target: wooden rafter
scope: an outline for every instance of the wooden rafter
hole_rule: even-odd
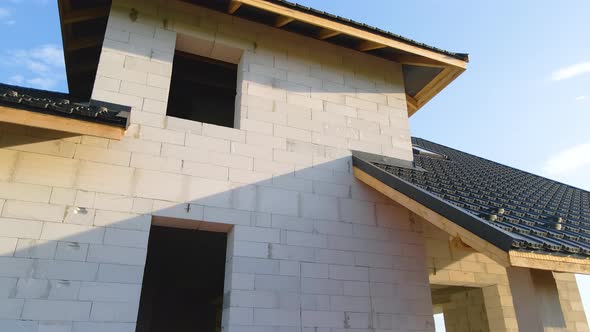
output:
[[[418,104],[415,98],[411,96],[408,94],[406,94],[406,100],[408,108],[408,114],[416,112],[418,108]]]
[[[103,124],[69,118],[53,115],[45,114],[2,106],[0,106],[0,122],[10,123],[32,127],[54,130],[70,133],[94,136],[120,140],[124,133],[124,128]]]
[[[357,46],[357,50],[364,52],[372,50],[379,49],[387,47],[386,45],[381,44],[369,41],[363,41]]]
[[[508,253],[475,235],[469,231],[459,226],[453,222],[421,204],[400,192],[379,181],[355,166],[353,169],[354,176],[358,179],[406,208],[413,213],[418,216],[444,231],[453,237],[459,237],[466,245],[496,261],[500,265],[507,267],[510,263]]]
[[[230,1],[227,12],[230,14],[233,14],[241,7],[242,3],[238,1],[233,0],[231,1]]]
[[[405,65],[409,65],[429,67],[442,68],[446,67],[444,64],[438,61],[422,57],[411,55],[397,55],[393,57],[392,56],[392,60]]]
[[[282,27],[294,21],[295,19],[291,17],[289,17],[279,16],[275,21],[275,22],[274,26],[278,28]]]
[[[402,41],[377,34],[365,30],[311,14],[289,8],[273,2],[262,0],[234,0],[234,1],[283,16],[294,18],[295,20],[311,24],[319,28],[335,31],[357,38],[397,49],[412,54],[429,58],[439,61],[445,64],[461,68],[466,68],[466,61],[425,48]]]
[[[101,6],[101,7],[79,10],[67,11],[62,19],[62,24],[70,24],[83,21],[95,19],[108,16],[110,8],[107,6]]]
[[[341,34],[341,32],[333,30],[325,29],[323,29],[319,31],[316,37],[317,38],[321,40],[325,40],[330,38]]]

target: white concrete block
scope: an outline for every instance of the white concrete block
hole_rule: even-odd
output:
[[[1,237],[0,238],[0,256],[13,256],[15,252],[16,246],[18,240],[17,238]],[[0,221],[0,225],[2,225],[1,223]]]
[[[62,222],[65,214],[65,206],[41,203],[7,200],[2,210],[2,216],[8,218],[35,220],[54,222]]]
[[[97,277],[97,281],[103,282],[126,283],[137,284],[141,284],[143,277],[144,267],[142,266],[111,264],[102,263],[99,267]]]
[[[246,132],[238,129],[231,128],[204,123],[203,126],[203,133],[202,131],[203,136],[209,136],[209,137],[225,139],[232,141],[244,143],[246,138]]]
[[[286,231],[286,244],[291,245],[306,247],[326,248],[328,243],[326,235],[318,234],[307,233],[292,231]]]
[[[44,224],[40,239],[45,240],[67,241],[71,242],[94,243],[102,243],[104,235],[104,228],[100,227],[84,226],[80,225],[51,223],[48,222]]]
[[[255,275],[255,290],[268,290],[286,292],[300,292],[300,278],[296,277],[288,276],[264,275]]]
[[[375,208],[375,204],[370,202],[364,202],[356,200],[350,199],[339,199],[339,205],[340,215],[343,221],[363,224],[376,225]]]
[[[127,302],[125,303],[138,302],[141,291],[141,285],[131,284],[108,283],[98,282],[82,282],[80,286],[79,300],[85,301],[106,302]]]
[[[146,249],[126,247],[121,247],[106,245],[90,245],[89,248],[87,260],[89,262],[118,264],[137,265],[145,265]]]
[[[187,133],[186,138],[185,145],[190,147],[194,147],[201,148],[206,150],[229,153],[230,151],[230,140],[219,138],[205,136]]]
[[[10,182],[0,182],[0,198],[5,199],[10,199],[33,202],[41,202],[45,203],[49,202],[51,194],[51,187],[46,186],[26,184]]]
[[[258,193],[259,195],[258,200],[257,211],[263,212],[274,213],[293,216],[298,216],[299,212],[299,192],[277,189],[264,187],[260,187]]]
[[[0,257],[0,277],[28,277],[32,271],[33,267],[34,260],[30,259],[22,258],[4,257]]]
[[[130,302],[122,302],[118,303],[112,302],[93,302],[90,317],[90,319],[94,321],[113,322],[129,322],[134,323],[137,319],[139,307],[138,301],[134,301]]]
[[[131,154],[130,152],[116,150],[103,148],[84,145],[79,145],[76,150],[74,158],[78,159],[110,164],[122,166],[129,166]]]
[[[33,277],[39,279],[51,279],[74,280],[94,280],[98,269],[98,264],[83,262],[68,261],[48,260],[39,260],[33,272]]]
[[[295,310],[273,309],[256,308],[254,311],[254,324],[266,326],[300,326],[301,323],[300,310]]]
[[[110,227],[105,229],[104,240],[104,245],[110,245],[130,247],[143,248],[147,248],[149,232],[145,231],[127,230],[125,229],[111,228]]]
[[[27,300],[24,305],[22,316],[23,319],[34,320],[51,320],[74,321],[85,321],[89,319],[91,304],[90,302],[72,301],[44,300]]]
[[[40,238],[43,223],[39,221],[18,219],[4,218],[0,218],[0,236],[4,237],[36,239]]]
[[[305,278],[317,278],[315,279],[322,278],[329,278],[329,265],[325,264],[305,263],[301,263],[301,276]]]
[[[310,194],[304,193],[306,194],[302,194],[302,216],[309,218],[313,218],[329,220],[339,220],[338,207],[338,201],[336,198],[328,196]]]
[[[141,230],[149,230],[151,222],[151,217],[147,215],[140,215],[132,213],[126,213],[122,212],[110,211],[97,210],[96,213],[94,223],[95,226],[100,226],[118,228],[124,229]]]
[[[267,243],[280,243],[280,230],[276,229],[264,228],[259,227],[239,226],[235,226],[233,229],[234,239],[240,241],[260,242]]]
[[[72,189],[60,188],[54,187],[51,194],[50,201],[51,204],[62,205],[73,205],[75,200],[76,194],[76,190]]]
[[[74,322],[72,332],[102,332],[106,331],[113,332],[134,332],[136,328],[136,323],[120,323],[98,322]]]
[[[218,180],[228,180],[229,175],[229,171],[228,167],[214,165],[206,163],[195,162],[187,161],[182,162],[182,173],[195,176],[200,177]]]
[[[49,295],[50,287],[49,280],[32,279],[26,278],[22,278],[18,280],[16,295],[15,298],[26,299],[47,299]]]
[[[51,241],[31,239],[18,239],[18,241],[15,253],[15,257],[35,258],[44,259],[53,259],[55,255],[57,245],[57,241]]]
[[[23,310],[24,300],[22,299],[0,299],[0,319],[19,319]]]
[[[79,162],[74,159],[50,156],[39,154],[22,152],[19,157],[18,166],[15,170],[14,177],[15,181],[24,183],[28,183],[38,185],[45,185],[68,188],[72,187],[74,183],[76,172]],[[78,149],[82,147],[81,144]]]
[[[88,248],[88,244],[81,243],[75,242],[65,242],[59,241],[57,247],[55,257],[56,260],[75,261],[83,261],[86,259]]]
[[[302,325],[308,327],[322,327],[341,328],[345,328],[345,316],[343,312],[316,311],[301,311]]]
[[[346,266],[334,265],[330,265],[329,270],[329,275],[331,279],[343,280],[362,281],[369,281],[369,269],[365,267]]]

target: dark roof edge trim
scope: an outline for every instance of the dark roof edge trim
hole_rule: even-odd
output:
[[[414,162],[406,160],[374,154],[366,152],[353,150],[352,155],[365,161],[371,163],[379,163],[413,170],[427,172],[423,168],[416,166]]]
[[[506,252],[510,250],[514,241],[512,236],[506,232],[491,225],[486,225],[487,221],[482,222],[481,219],[457,207],[452,205],[414,185],[403,180],[394,175],[387,172],[362,159],[353,152],[353,166],[363,171],[391,188],[400,192],[417,202],[451,221],[491,244]]]
[[[304,12],[312,15],[319,16],[326,19],[376,34],[384,37],[389,38],[410,44],[414,46],[449,56],[453,58],[467,62],[469,61],[469,55],[466,53],[452,52],[425,44],[382,29],[339,16],[330,13],[305,6],[286,0],[268,0],[268,1],[287,8]]]

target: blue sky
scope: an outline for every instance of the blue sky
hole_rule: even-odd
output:
[[[412,134],[521,169],[562,181],[581,188],[590,189],[590,65],[590,45],[588,33],[590,29],[590,0],[570,0],[566,2],[501,0],[495,1],[423,0],[419,1],[359,0],[296,0],[299,3],[362,22],[447,50],[470,53],[471,61],[467,71],[449,87],[411,118]],[[0,0],[0,37],[3,43],[0,53],[0,82],[64,91],[66,87],[56,0]],[[590,277],[580,282],[586,302],[590,302]]]

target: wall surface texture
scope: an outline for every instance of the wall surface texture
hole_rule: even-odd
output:
[[[76,136],[17,126],[0,126],[0,331],[73,332],[134,332],[150,225],[155,218],[164,224],[229,232],[223,320],[224,331],[338,332],[343,331],[434,331],[421,225],[410,220],[408,212],[354,179],[351,170],[351,148],[411,160],[411,149],[400,65],[192,6],[172,3],[158,7],[141,2],[114,1],[92,98],[132,106],[129,128],[121,141],[85,136]],[[179,35],[206,46],[204,51],[219,59],[240,49],[236,123],[237,130],[165,116],[174,50]],[[130,18],[130,8],[138,9],[137,21]]]
[[[564,322],[558,326],[542,326],[523,318],[524,314],[519,317],[515,311],[515,302],[520,303],[526,308],[531,308],[534,316],[541,313],[537,298],[533,290],[524,297],[513,298],[512,286],[535,288],[532,284],[524,284],[512,278],[505,268],[486,256],[471,249],[459,246],[450,238],[448,234],[423,220],[417,219],[422,223],[426,254],[426,262],[428,267],[430,283],[441,286],[453,286],[474,287],[479,289],[459,293],[452,297],[450,302],[442,305],[448,331],[463,331],[456,326],[465,327],[465,322],[475,330],[498,332],[537,331],[541,329],[547,332],[560,332],[590,331],[585,315],[574,275],[569,273],[559,273],[553,272]],[[477,327],[487,318],[488,330]],[[479,294],[483,295],[483,302],[485,309],[485,316],[480,310],[482,298]],[[526,274],[531,272],[527,269],[522,269]],[[473,310],[462,310],[468,306]]]

